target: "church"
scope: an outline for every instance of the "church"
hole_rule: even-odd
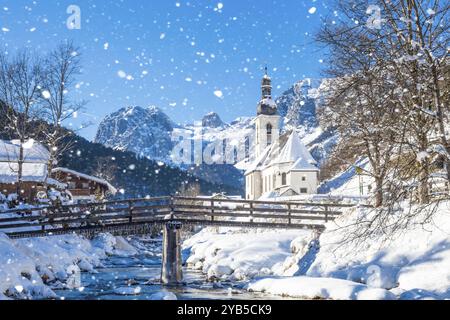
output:
[[[281,118],[278,112],[277,104],[272,98],[272,82],[266,71],[262,81],[262,98],[257,107],[257,116],[255,123],[254,153],[253,160],[249,165],[245,173],[246,191],[246,199],[251,200],[257,200],[262,197],[273,196],[286,197],[300,195],[316,194],[319,180],[319,170],[315,161],[295,130],[284,134],[280,136],[280,124]]]

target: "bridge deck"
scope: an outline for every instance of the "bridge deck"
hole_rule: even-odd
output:
[[[296,202],[276,202],[180,197],[163,197],[161,198],[138,199],[79,205],[73,205],[54,207],[44,207],[0,212],[0,231],[13,238],[38,237],[76,233],[86,235],[93,235],[100,232],[110,232],[117,235],[145,234],[169,222],[178,222],[184,225],[240,227],[248,228],[309,229],[323,230],[325,223],[334,220],[341,212],[336,209],[352,206],[332,203]]]

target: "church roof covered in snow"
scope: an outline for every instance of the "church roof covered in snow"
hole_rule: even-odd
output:
[[[317,163],[301,140],[297,133],[294,130],[284,144],[273,144],[267,147],[259,157],[255,159],[253,163],[248,168],[245,174],[247,175],[255,171],[260,171],[271,166],[292,163],[292,165],[289,169],[289,171],[320,171],[316,166]],[[279,140],[283,140],[281,136]]]
[[[293,131],[290,136],[288,140],[284,146],[281,150],[279,155],[274,162],[278,164],[289,163],[294,163],[290,169],[291,171],[300,170],[319,170],[316,166],[317,163],[301,140],[297,133]]]

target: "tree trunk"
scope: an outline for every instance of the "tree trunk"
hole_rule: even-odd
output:
[[[419,177],[420,181],[419,186],[419,202],[422,204],[428,204],[430,199],[429,194],[430,193],[428,181],[429,175],[429,164],[427,159],[426,159],[421,162],[421,171]]]
[[[24,143],[24,139],[22,138],[20,138],[20,139],[18,162],[17,182],[16,192],[19,197],[20,197],[23,185],[23,173],[24,153],[24,146],[23,148]]]
[[[379,178],[381,177],[376,177],[375,180],[376,187],[375,194],[375,207],[379,208],[380,207],[382,206],[384,202],[383,187],[383,179]]]

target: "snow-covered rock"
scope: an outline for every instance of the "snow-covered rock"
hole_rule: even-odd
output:
[[[122,287],[114,288],[114,293],[118,295],[130,296],[131,295],[138,295],[141,293],[142,289],[142,288],[138,286],[134,287],[132,286],[128,286],[126,287]]]
[[[163,300],[168,301],[172,300],[173,301],[178,300],[177,296],[173,293],[169,292],[161,291],[150,296],[149,300]]]

